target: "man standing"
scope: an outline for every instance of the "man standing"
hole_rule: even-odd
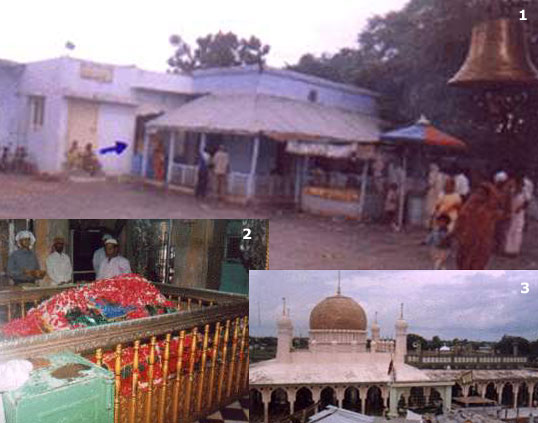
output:
[[[214,156],[213,161],[214,167],[214,171],[216,178],[217,192],[217,196],[218,200],[222,200],[226,193],[227,174],[229,170],[229,155],[222,143],[218,148],[218,149]]]
[[[207,150],[200,151],[198,170],[198,177],[196,186],[195,191],[195,197],[199,199],[204,199],[206,196],[209,177],[209,167],[211,158]]]
[[[92,262],[94,271],[97,276],[100,266],[101,262],[105,259],[105,244],[106,240],[110,239],[113,237],[109,234],[104,234],[102,237],[103,246],[95,251],[93,255]]]
[[[105,250],[106,258],[101,262],[96,279],[102,279],[114,277],[123,274],[131,273],[130,263],[126,258],[119,255],[119,248],[118,241],[112,238],[105,240]]]
[[[69,283],[72,279],[72,268],[69,256],[63,252],[65,243],[64,237],[56,237],[53,242],[53,252],[47,257],[46,262],[47,273],[51,280],[53,285],[59,285]]]
[[[46,272],[41,270],[37,258],[31,249],[35,242],[35,237],[30,231],[20,231],[15,238],[18,248],[18,249],[11,254],[8,259],[7,272],[10,278],[14,281],[15,285],[26,283],[34,283],[36,280],[41,279],[45,276]]]

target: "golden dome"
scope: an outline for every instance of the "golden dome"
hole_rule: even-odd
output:
[[[335,296],[327,297],[315,306],[310,315],[310,329],[315,330],[328,330],[332,329],[349,330],[367,330],[367,319],[366,314],[361,306],[355,301],[352,298],[340,295]]]

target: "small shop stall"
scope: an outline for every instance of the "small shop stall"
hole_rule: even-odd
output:
[[[342,216],[352,219],[375,219],[380,216],[381,193],[376,189],[377,184],[371,182],[376,160],[379,154],[375,143],[349,143],[290,141],[287,145],[287,152],[299,156],[298,162],[300,163],[296,177],[296,182],[299,187],[296,191],[297,195],[296,201],[302,210],[310,213],[328,216]]]
[[[401,165],[397,173],[399,196],[398,223],[400,227],[406,222],[415,225],[422,225],[425,196],[428,189],[427,174],[427,169],[430,163],[439,162],[445,160],[452,159],[465,153],[467,146],[464,142],[435,128],[426,117],[422,116],[415,124],[387,132],[380,136],[385,148],[400,158]]]

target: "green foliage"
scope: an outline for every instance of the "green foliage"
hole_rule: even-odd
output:
[[[342,50],[333,55],[326,54],[319,57],[307,54],[289,69],[341,82],[350,83],[377,91],[381,94],[380,111],[382,118],[395,126],[408,125],[424,113],[437,127],[466,141],[471,147],[471,153],[477,156],[490,156],[492,167],[507,161],[534,167],[529,160],[529,151],[534,158],[538,152],[534,134],[538,133],[538,94],[534,93],[518,116],[526,122],[523,132],[516,137],[503,138],[495,134],[490,119],[478,106],[473,94],[467,90],[449,87],[446,82],[456,73],[463,63],[468,51],[473,26],[486,18],[489,1],[481,0],[411,0],[402,10],[371,18],[367,26],[358,36],[358,48]],[[538,3],[525,7],[528,23],[531,57],[538,64],[538,20],[532,18],[538,16]],[[514,14],[519,17],[518,11],[514,10]]]
[[[241,65],[247,65],[258,64],[261,68],[265,63],[265,58],[270,50],[270,46],[263,44],[257,37],[253,36],[247,39],[239,39],[234,33],[230,32],[227,33],[219,32],[216,34],[209,34],[196,40],[197,45],[195,50],[178,35],[172,35],[169,40],[171,45],[175,48],[174,55],[167,60],[171,71],[176,73],[183,72],[189,73],[197,69],[205,69],[219,67],[229,67]]]
[[[420,345],[420,349],[422,350],[426,349],[428,344],[427,340],[422,337],[419,335],[411,333],[412,334],[408,334],[407,339],[407,348],[409,351],[418,349],[417,346]]]

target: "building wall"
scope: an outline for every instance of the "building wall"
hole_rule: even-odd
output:
[[[99,155],[99,160],[105,173],[112,175],[126,174],[130,172],[131,165],[133,154],[133,145],[135,126],[135,108],[116,104],[105,103],[100,105],[98,124],[98,149],[114,146],[117,140],[128,144],[128,148],[120,155],[114,153],[110,153],[103,155]]]
[[[61,94],[63,88],[62,77],[63,72],[61,60],[47,60],[26,65],[20,84],[21,100],[21,112],[19,117],[22,128],[23,138],[22,144],[27,146],[30,160],[36,163],[40,171],[57,171],[61,165],[61,160],[65,155],[64,137],[67,103]],[[29,95],[37,95],[45,97],[44,125],[39,128],[32,128],[30,124],[30,108]]]
[[[20,130],[18,122],[19,110],[21,106],[20,98],[17,94],[19,87],[20,75],[24,70],[23,65],[15,67],[0,67],[0,146],[11,144],[16,145],[20,137]]]

